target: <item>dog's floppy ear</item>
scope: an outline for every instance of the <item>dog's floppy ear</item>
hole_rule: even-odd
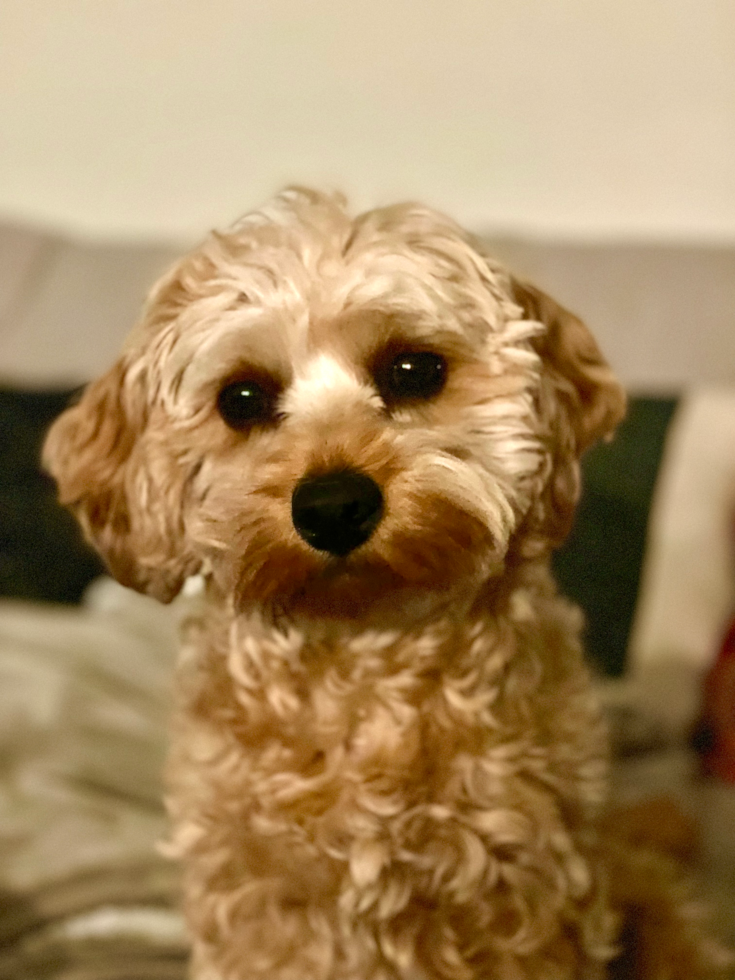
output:
[[[196,571],[197,562],[182,552],[183,537],[176,525],[181,516],[177,498],[180,487],[167,471],[164,455],[151,446],[147,403],[141,374],[131,377],[130,365],[122,358],[107,374],[87,387],[78,403],[65,411],[53,424],[47,436],[43,452],[43,463],[57,482],[60,502],[74,511],[86,535],[104,559],[112,575],[124,585],[149,594],[164,602],[174,599],[186,576]]]
[[[547,328],[535,344],[546,371],[550,375],[564,404],[574,435],[577,450],[580,454],[601,438],[610,438],[625,414],[626,402],[625,392],[602,355],[594,338],[583,322],[536,287],[514,279],[514,295],[528,318],[538,320]]]
[[[514,296],[527,318],[542,322],[546,330],[533,342],[542,362],[541,388],[539,393],[542,423],[547,429],[552,459],[552,472],[542,495],[529,519],[534,528],[536,540],[543,539],[553,547],[561,543],[569,532],[580,493],[580,474],[579,459],[582,453],[600,439],[610,438],[625,415],[626,395],[600,351],[591,333],[582,321],[531,284],[513,280]]]

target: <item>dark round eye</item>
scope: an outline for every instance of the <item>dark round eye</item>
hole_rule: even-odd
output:
[[[429,351],[407,351],[397,354],[390,363],[383,384],[388,400],[428,400],[440,393],[446,381],[447,365],[443,356]]]
[[[259,381],[245,379],[229,383],[220,391],[217,401],[218,411],[227,425],[236,430],[242,430],[252,425],[270,421],[274,415],[276,395],[273,390]]]

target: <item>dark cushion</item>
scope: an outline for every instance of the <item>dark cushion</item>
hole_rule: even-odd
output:
[[[631,398],[627,416],[612,442],[595,446],[583,459],[584,490],[571,535],[554,557],[554,569],[562,590],[582,606],[587,618],[586,647],[591,660],[602,673],[615,676],[624,673],[626,652],[637,602],[645,553],[649,514],[665,446],[666,436],[677,406],[676,398]]]
[[[40,453],[45,432],[52,421],[70,402],[77,392],[71,390],[34,392],[0,388],[0,595],[68,603],[77,603],[88,583],[103,571],[101,561],[84,542],[74,518],[57,504],[55,483],[40,468]]]

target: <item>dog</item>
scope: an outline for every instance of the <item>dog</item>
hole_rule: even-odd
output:
[[[722,976],[723,960],[689,917],[670,864],[599,828],[607,794],[608,744],[602,713],[582,655],[580,612],[556,592],[549,557],[569,532],[580,490],[580,455],[594,443],[611,436],[624,415],[625,395],[585,325],[536,288],[512,276],[451,219],[416,203],[385,207],[351,218],[341,196],[292,187],[185,256],[156,284],[117,364],[53,424],[43,458],[67,504],[119,582],[169,603],[192,575],[204,579],[201,607],[184,626],[167,800],[173,824],[169,850],[184,862],[184,908],[193,943],[193,975],[203,980],[594,980],[624,969],[655,980]]]

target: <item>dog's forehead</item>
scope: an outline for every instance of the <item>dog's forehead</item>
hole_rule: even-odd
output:
[[[302,386],[336,388],[363,383],[358,369],[383,344],[397,337],[430,343],[432,336],[454,334],[476,348],[494,335],[500,339],[506,325],[521,314],[511,297],[507,274],[454,233],[411,235],[401,232],[356,234],[349,248],[336,248],[330,239],[291,233],[278,237],[269,225],[262,246],[257,240],[240,249],[236,240],[225,251],[209,248],[206,283],[177,316],[170,343],[158,347],[165,351],[164,386],[186,391],[252,365],[276,375],[285,382],[300,379]]]

